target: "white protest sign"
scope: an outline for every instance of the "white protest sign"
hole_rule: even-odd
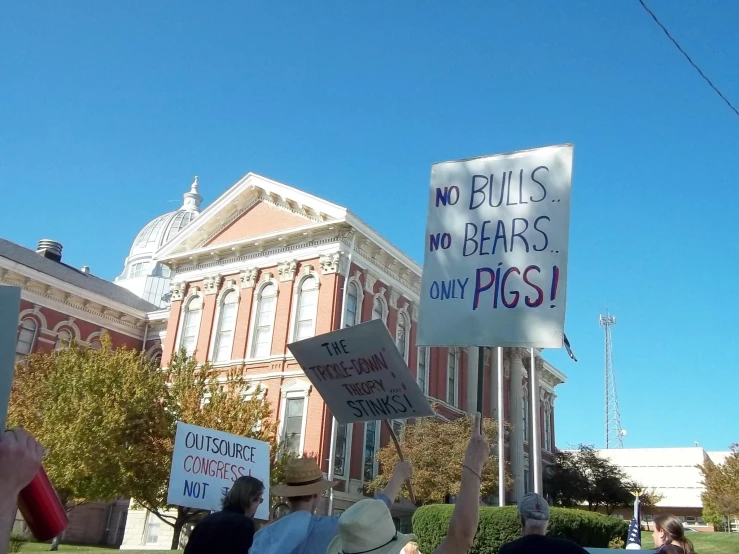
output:
[[[269,499],[270,468],[270,449],[268,443],[201,427],[178,422],[177,426],[167,499],[167,504],[219,512],[224,494],[231,490],[234,480],[242,476],[251,476],[261,480],[264,485],[264,500]],[[269,519],[269,502],[263,502],[256,511],[255,518],[265,520]]]
[[[289,344],[288,347],[340,424],[362,421],[416,418],[435,415],[433,410],[415,380],[382,321],[375,320]]]
[[[572,144],[561,145],[473,159],[440,163],[432,166],[417,344],[424,346],[467,346],[557,348],[563,347],[566,297],[571,182],[573,153]]]

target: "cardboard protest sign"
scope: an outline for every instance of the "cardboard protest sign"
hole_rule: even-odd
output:
[[[16,341],[18,333],[18,322],[21,293],[19,287],[0,286],[0,431],[5,430],[5,424],[14,374]]]
[[[235,480],[242,476],[252,476],[261,480],[264,485],[264,498],[269,499],[270,467],[270,448],[268,443],[201,427],[178,422],[177,426],[167,499],[168,504],[204,510],[220,511],[223,497],[231,488]],[[256,519],[269,520],[269,502],[264,502],[259,507],[255,515]]]
[[[421,346],[514,346],[540,348],[559,348],[563,346],[566,297],[571,181],[573,156],[573,145],[566,144],[480,158],[435,164],[432,168],[417,342]]]
[[[289,344],[288,347],[340,424],[362,421],[416,418],[435,415],[425,396],[418,386],[382,321],[375,320]]]

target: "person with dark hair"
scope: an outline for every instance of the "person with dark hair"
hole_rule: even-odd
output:
[[[683,526],[680,520],[673,515],[661,514],[654,517],[653,521],[654,525],[653,537],[658,554],[696,554],[692,542],[685,535]]]
[[[209,553],[230,554],[245,554],[251,548],[255,531],[255,526],[252,518],[259,506],[263,501],[264,485],[262,481],[250,476],[244,476],[237,479],[230,490],[225,496],[222,503],[222,511],[213,513],[207,516],[195,526],[191,533],[184,554],[205,554]]]

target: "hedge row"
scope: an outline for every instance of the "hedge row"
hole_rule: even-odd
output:
[[[625,538],[628,531],[628,523],[622,520],[587,511],[572,509],[552,508],[547,535],[569,539],[585,547],[593,547],[608,548],[611,541],[617,538]],[[516,507],[486,507],[480,509],[480,521],[471,554],[496,554],[502,544],[515,540],[521,536],[521,529]],[[413,529],[418,538],[420,552],[433,552],[446,536],[453,505],[430,505],[419,508],[413,516]]]

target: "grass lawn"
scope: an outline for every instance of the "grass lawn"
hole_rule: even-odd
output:
[[[150,550],[144,551],[119,551],[115,549],[86,546],[77,546],[61,544],[59,548],[58,552],[78,553],[79,554],[112,554],[115,552],[121,552],[127,554],[178,554],[182,551],[160,551],[162,550],[154,551]],[[50,545],[47,543],[25,543],[21,550],[21,554],[28,553],[32,553],[49,552]]]
[[[739,533],[730,534],[726,533],[697,533],[686,533],[686,536],[692,541],[697,554],[734,554],[739,553]],[[655,548],[651,532],[642,532],[642,548],[647,549]]]

